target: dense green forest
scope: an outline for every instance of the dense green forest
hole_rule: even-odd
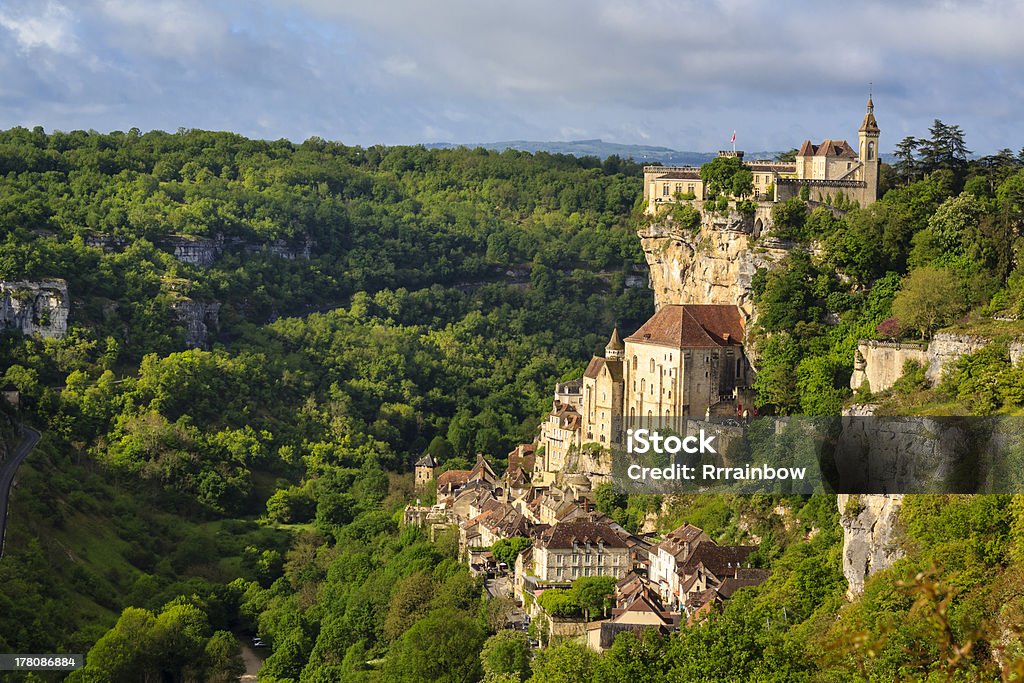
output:
[[[318,140],[265,142],[222,133],[52,133],[15,129],[0,135],[0,280],[64,278],[71,294],[70,330],[63,340],[0,336],[0,369],[22,393],[21,416],[43,429],[43,441],[22,470],[13,500],[8,553],[0,563],[0,651],[88,652],[88,668],[67,678],[81,681],[236,680],[239,664],[234,634],[259,634],[269,646],[260,681],[515,681],[730,680],[739,681],[998,680],[1022,654],[1024,519],[1017,497],[921,497],[905,504],[899,533],[909,555],[869,581],[863,598],[847,604],[841,567],[842,535],[834,497],[689,496],[672,500],[657,523],[663,532],[687,520],[721,541],[758,543],[757,562],[773,571],[765,585],[739,592],[722,613],[669,638],[623,636],[602,656],[567,641],[531,656],[523,635],[499,631],[504,609],[458,561],[451,535],[432,542],[398,522],[413,492],[410,464],[427,447],[446,468],[465,467],[479,451],[500,467],[510,446],[533,437],[556,379],[578,376],[590,354],[602,347],[613,324],[632,330],[653,312],[650,291],[625,285],[643,259],[636,233],[641,169],[630,162],[509,151],[358,148]],[[857,338],[927,337],[945,325],[984,326],[992,316],[1016,318],[1024,300],[1017,250],[1024,200],[1024,157],[1007,152],[971,161],[945,125],[908,148],[909,162],[886,169],[887,193],[877,204],[839,214],[795,200],[777,207],[776,234],[796,244],[787,260],[755,277],[760,402],[782,413],[833,414],[854,398],[848,385]],[[999,345],[961,361],[940,387],[927,387],[913,372],[887,397],[894,410],[1016,411],[1024,402],[1020,379]],[[186,349],[174,304],[184,298],[222,304],[208,350]],[[631,528],[658,503],[605,491],[597,505]],[[182,263],[172,252],[183,236],[228,244],[209,266]],[[270,246],[310,246],[310,258],[280,257]],[[937,318],[921,320],[914,298],[926,295]]]

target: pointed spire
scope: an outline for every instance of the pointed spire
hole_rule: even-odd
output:
[[[619,336],[617,331],[617,327],[615,327],[612,334],[608,344],[606,348],[616,350],[624,350],[624,345]]]
[[[869,97],[867,103],[867,110],[861,126],[858,132],[867,133],[878,133],[880,130],[874,115],[874,108],[872,95],[869,90]]]

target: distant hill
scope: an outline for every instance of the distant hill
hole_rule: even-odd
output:
[[[718,153],[684,151],[658,146],[612,143],[597,139],[570,141],[530,141],[522,140],[479,143],[453,143],[447,142],[427,143],[423,146],[431,149],[472,148],[482,147],[486,149],[498,151],[513,149],[534,153],[540,151],[577,156],[592,156],[604,159],[615,154],[624,159],[630,158],[639,164],[688,165],[698,166],[713,159]],[[779,151],[745,151],[745,161],[774,159]],[[886,163],[894,163],[895,157],[890,153],[882,153],[881,160]]]
[[[682,151],[674,150],[667,147],[612,143],[597,139],[571,141],[527,141],[523,140],[482,143],[430,143],[425,146],[429,148],[481,147],[492,150],[516,149],[533,153],[541,151],[579,156],[595,156],[603,159],[616,154],[623,158],[630,158],[639,163],[660,163],[666,165],[700,165],[714,158],[716,153]],[[776,152],[746,152],[746,159],[773,159]]]

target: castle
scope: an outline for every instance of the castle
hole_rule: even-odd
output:
[[[603,356],[593,356],[581,380],[557,385],[551,414],[542,424],[534,470],[542,480],[566,469],[570,455],[586,444],[595,444],[605,449],[621,445],[625,429],[658,426],[683,431],[685,420],[741,412],[744,398],[754,376],[744,350],[744,320],[738,306],[711,304],[663,305],[646,323],[623,341],[614,329]]]
[[[873,101],[869,96],[866,113],[858,132],[858,150],[854,150],[846,140],[827,139],[816,145],[805,139],[793,162],[755,161],[746,165],[753,173],[753,190],[751,198],[766,206],[802,195],[813,201],[829,203],[841,195],[863,207],[875,202],[878,194],[880,164],[878,143],[880,132],[874,113]],[[663,203],[673,203],[685,198],[703,202],[707,195],[697,167],[646,166],[644,170],[644,197],[647,213],[654,214]],[[743,157],[743,152],[723,151],[719,155]]]

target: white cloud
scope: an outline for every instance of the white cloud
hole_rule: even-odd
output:
[[[43,48],[56,52],[69,53],[75,50],[76,44],[71,27],[72,20],[71,13],[65,6],[55,2],[47,2],[41,5],[15,4],[7,9],[0,11],[0,25],[13,35],[20,49],[25,51]]]

